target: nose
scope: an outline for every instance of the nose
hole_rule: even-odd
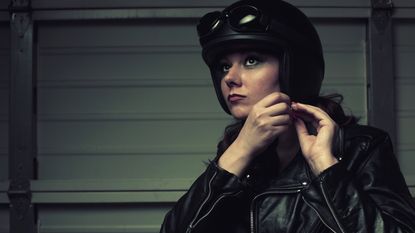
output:
[[[228,87],[233,87],[242,85],[241,84],[241,71],[239,67],[235,64],[231,66],[226,74],[223,79],[224,82],[226,83]]]

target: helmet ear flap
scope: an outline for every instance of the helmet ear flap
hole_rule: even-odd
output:
[[[218,75],[218,70],[214,67],[216,66],[209,66],[209,69],[211,74],[212,80],[217,98],[218,99],[220,104],[223,109],[227,114],[231,114],[226,102],[222,93],[221,84],[221,78],[219,74]]]
[[[280,57],[279,79],[279,83],[281,92],[286,93],[284,94],[290,95],[290,78],[289,80],[290,72],[290,54],[287,49],[285,49]]]
[[[322,56],[320,57],[310,53],[305,53],[297,51],[291,54],[290,81],[289,81],[291,86],[290,93],[290,98],[295,101],[307,103],[309,104],[319,95],[324,75],[324,61],[322,60]],[[321,60],[317,59],[321,58]]]

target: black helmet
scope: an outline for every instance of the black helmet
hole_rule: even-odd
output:
[[[202,47],[202,55],[205,62],[209,66],[216,94],[223,109],[230,114],[220,87],[220,74],[217,64],[218,58],[229,52],[241,49],[253,49],[276,54],[280,60],[280,84],[282,92],[287,93],[293,101],[309,102],[318,96],[324,75],[324,61],[321,42],[315,29],[307,17],[297,8],[283,1],[277,0],[240,0],[221,11],[210,12],[201,18],[197,27],[200,43]]]

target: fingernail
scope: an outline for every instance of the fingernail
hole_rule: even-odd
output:
[[[292,103],[291,105],[291,109],[296,110],[297,108],[297,103]]]

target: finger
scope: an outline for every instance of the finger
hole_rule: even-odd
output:
[[[295,127],[298,137],[299,142],[302,149],[305,142],[305,138],[309,136],[309,134],[305,124],[303,120],[299,119],[296,119],[294,122]]]
[[[317,107],[310,105],[299,103],[294,103],[296,104],[292,104],[292,108],[296,111],[303,111],[311,115],[316,119],[320,121],[321,120],[331,120],[330,116],[324,111],[321,109]]]
[[[275,126],[288,125],[292,124],[292,120],[291,117],[287,114],[283,115],[280,115],[272,117],[271,118],[271,122],[272,126]]]
[[[309,113],[303,111],[297,110],[292,109],[290,113],[295,118],[300,118],[304,121],[306,122],[310,122],[315,121],[315,119],[311,114],[307,114]]]
[[[312,127],[316,130],[318,130],[320,126],[320,121],[310,114],[306,113],[307,112],[293,111],[295,116],[295,118],[299,118],[303,120],[306,124],[311,124]],[[309,126],[311,125],[307,125],[305,126]]]
[[[261,100],[257,103],[261,105],[261,106],[268,107],[275,104],[279,103],[284,102],[290,105],[291,105],[291,102],[289,96],[281,92],[274,92],[266,96]]]
[[[310,113],[310,114],[315,112],[319,112],[325,114],[326,114],[326,112],[320,108],[312,105],[297,102],[293,102],[291,105],[292,108],[296,111],[301,111]]]
[[[265,113],[269,115],[270,116],[276,116],[284,114],[290,114],[290,109],[291,111],[290,105],[284,102],[285,103],[278,103],[270,106],[265,109]]]

